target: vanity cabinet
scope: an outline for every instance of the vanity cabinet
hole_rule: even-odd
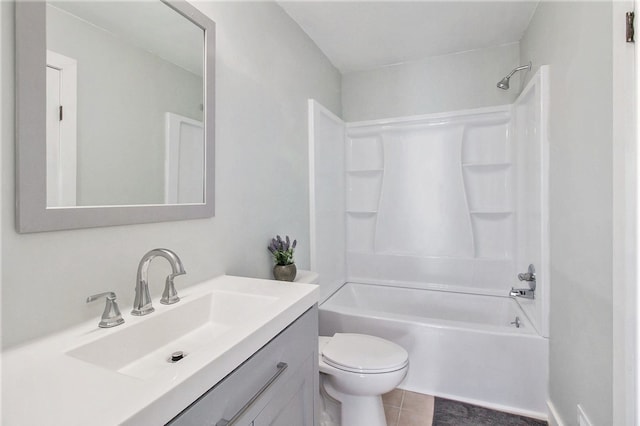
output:
[[[315,305],[306,312],[227,376],[168,423],[173,426],[201,426],[205,425],[218,426],[260,426],[264,425],[297,426],[313,426],[316,422],[316,397],[318,386],[318,309]]]

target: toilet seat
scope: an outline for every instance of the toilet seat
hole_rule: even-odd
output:
[[[384,373],[400,370],[408,365],[408,353],[404,348],[392,342],[374,336],[351,333],[336,333],[321,349],[322,360],[327,364],[338,369],[350,372],[369,374]]]

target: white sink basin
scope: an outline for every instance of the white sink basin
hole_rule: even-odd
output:
[[[161,371],[171,368],[175,364],[168,361],[173,352],[182,351],[186,356],[182,361],[201,348],[213,343],[222,335],[232,330],[234,326],[246,321],[269,307],[278,298],[269,296],[225,291],[214,291],[190,300],[182,300],[171,309],[155,311],[147,316],[146,320],[120,329],[116,329],[96,340],[66,352],[69,356],[127,375],[144,379],[149,378]]]
[[[108,426],[119,424],[126,426],[140,426],[165,424],[262,347],[319,300],[317,286],[229,276],[221,276],[178,290],[181,300],[173,305],[161,305],[158,297],[152,301],[156,312],[143,316],[131,316],[131,306],[120,306],[126,323],[113,328],[98,328],[99,314],[85,323],[2,353],[2,424],[50,424]],[[167,362],[171,352],[182,351],[188,355],[176,363]]]

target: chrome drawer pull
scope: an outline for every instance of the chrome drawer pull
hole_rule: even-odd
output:
[[[260,398],[265,391],[272,385],[287,368],[288,364],[284,362],[279,362],[276,367],[277,367],[277,371],[258,391],[233,417],[229,420],[221,419],[217,422],[215,426],[233,426],[244,414],[253,404],[256,400]]]

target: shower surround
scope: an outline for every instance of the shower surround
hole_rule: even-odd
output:
[[[515,229],[513,198],[513,170],[509,142],[510,111],[507,106],[488,110],[457,112],[383,122],[347,124],[346,200],[346,243],[349,280],[385,283],[392,281],[398,284],[495,295],[506,295],[504,282],[511,282],[516,272],[514,263]]]
[[[503,371],[504,376],[494,381],[482,374],[467,379],[478,383],[479,393],[467,395],[463,386],[453,394],[445,376],[439,378],[442,383],[424,383],[421,387],[443,396],[482,403],[477,395],[487,395],[486,404],[544,417],[542,403],[546,398],[549,281],[548,276],[547,162],[548,67],[542,66],[512,105],[345,124],[315,102],[310,101],[311,267],[321,275],[321,294],[327,301],[326,308],[321,307],[321,331],[328,333],[358,328],[370,332],[393,328],[400,338],[418,343],[412,348],[429,347],[428,352],[410,352],[412,365],[406,383],[414,389],[430,375],[415,376],[411,372],[427,371],[425,364],[437,371],[456,371],[457,366],[447,361],[461,358],[454,348],[493,345],[488,333],[461,311],[465,294],[507,298],[512,287],[529,288],[517,280],[517,273],[526,272],[528,264],[534,264],[538,273],[535,300],[515,298],[521,316],[526,316],[532,332],[525,340],[531,342],[535,359],[527,358],[526,364],[535,377],[544,377],[544,383],[520,383],[523,388],[535,389],[534,401],[510,401],[498,395],[514,394],[505,384],[519,380],[514,371]],[[451,334],[451,339],[440,337],[434,340],[416,331],[431,323],[433,305],[425,303],[420,327],[407,326],[400,332],[397,318],[389,318],[387,325],[378,324],[386,314],[366,308],[367,315],[360,309],[367,301],[354,299],[352,314],[341,307],[338,319],[329,296],[346,282],[382,286],[387,288],[448,291],[453,297],[447,306],[456,306],[455,295],[460,297],[459,307],[450,311],[460,320],[454,329],[433,324],[436,335]],[[500,332],[500,355],[518,360],[521,334],[514,331]],[[473,351],[480,357],[473,361],[478,365],[493,365],[497,359],[487,351]],[[505,318],[502,325],[508,330],[515,318]],[[491,392],[497,386],[502,386],[506,392]],[[459,342],[453,345],[440,344],[443,340]],[[462,343],[458,341],[462,335],[470,337]],[[365,325],[369,317],[371,327]]]

